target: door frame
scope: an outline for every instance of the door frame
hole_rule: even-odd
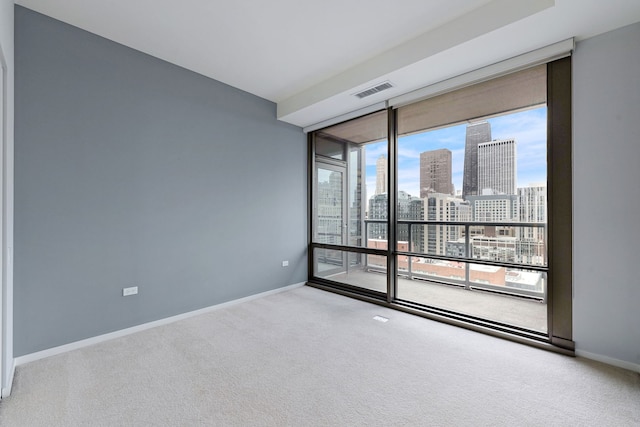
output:
[[[317,196],[312,200],[312,238],[317,229],[317,206],[318,184],[318,169],[323,169],[341,173],[342,177],[341,187],[342,191],[341,198],[341,233],[339,245],[346,245],[348,237],[348,196],[347,192],[348,170],[348,163],[344,161],[316,156],[313,167],[313,179],[312,183],[313,189],[313,194]],[[347,252],[342,251],[342,258],[341,265],[331,270],[323,272],[329,275],[334,275],[348,270]],[[315,272],[315,258],[312,262]]]

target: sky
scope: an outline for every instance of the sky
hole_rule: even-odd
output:
[[[515,139],[517,147],[517,187],[522,187],[535,183],[546,182],[546,159],[547,113],[546,107],[539,108],[487,119],[491,126],[492,139]],[[466,124],[462,124],[450,127],[398,138],[398,189],[406,192],[413,196],[419,196],[419,185],[420,175],[419,168],[421,152],[443,148],[449,149],[452,153],[452,180],[457,191],[462,189]],[[366,171],[367,199],[375,193],[376,173],[376,161],[381,154],[387,154],[387,141],[366,146]]]

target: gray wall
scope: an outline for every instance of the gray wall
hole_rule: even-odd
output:
[[[577,349],[634,364],[640,367],[640,259],[638,249],[640,241],[640,112],[640,23],[578,43],[574,57],[574,261],[574,336]]]
[[[15,156],[15,357],[306,280],[306,138],[300,129],[277,121],[273,103],[17,6],[15,13],[16,89]],[[139,286],[139,296],[121,297],[122,287]],[[281,266],[283,259],[290,262],[288,269]]]

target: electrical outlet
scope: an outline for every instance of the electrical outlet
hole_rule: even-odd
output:
[[[289,261],[287,260],[283,261],[282,262],[282,267],[286,267],[289,266]]]
[[[136,286],[133,287],[123,288],[122,295],[124,296],[128,296],[138,294],[138,287]]]

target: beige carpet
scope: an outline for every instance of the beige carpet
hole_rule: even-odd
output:
[[[210,313],[18,367],[12,396],[0,402],[0,425],[7,426],[315,426],[640,426],[640,375],[586,360],[567,357],[494,338],[307,287],[303,287],[225,308]],[[390,319],[385,323],[372,319],[376,314]]]

